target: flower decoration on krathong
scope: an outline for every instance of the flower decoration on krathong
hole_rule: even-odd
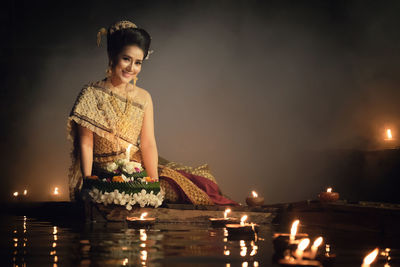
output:
[[[127,182],[134,181],[151,182],[155,182],[155,179],[151,179],[151,181],[148,179],[146,180],[147,173],[140,163],[134,161],[130,161],[126,159],[119,159],[112,162],[107,163],[102,166],[102,170],[105,174],[105,176],[111,177],[111,180],[115,182]]]
[[[147,192],[144,188],[140,192],[128,194],[124,192],[120,193],[117,189],[111,192],[104,192],[96,188],[92,188],[94,189],[89,190],[89,194],[92,198],[94,202],[99,203],[106,205],[112,204],[125,206],[127,210],[131,210],[133,205],[137,204],[141,207],[152,206],[156,208],[160,206],[163,202],[165,193],[161,189],[156,195],[153,191]]]

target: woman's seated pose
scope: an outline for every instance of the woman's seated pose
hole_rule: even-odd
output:
[[[153,108],[152,97],[148,91],[137,86],[136,82],[144,60],[148,57],[151,38],[147,31],[138,27],[130,21],[119,21],[108,28],[100,30],[98,34],[98,46],[102,34],[107,34],[107,50],[109,61],[109,66],[107,70],[107,77],[101,80],[89,83],[85,85],[78,96],[68,119],[68,136],[73,141],[72,160],[69,176],[69,183],[71,200],[75,200],[80,196],[80,192],[84,178],[99,175],[97,171],[101,165],[127,157],[125,152],[129,151],[128,160],[141,163],[150,178],[159,182],[162,189],[165,194],[163,201],[177,203],[189,203],[207,205],[236,205],[237,203],[223,196],[220,191],[215,179],[209,170],[207,164],[195,168],[168,161],[158,155],[154,131]]]

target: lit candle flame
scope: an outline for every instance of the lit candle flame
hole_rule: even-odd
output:
[[[245,215],[241,217],[240,221],[240,225],[244,225],[244,224],[248,217],[249,216]]]
[[[59,193],[59,190],[57,186],[56,188],[55,186],[53,194],[56,195],[60,194]]]
[[[332,192],[332,188],[327,188],[327,192],[330,193]]]
[[[23,192],[23,195],[27,195],[27,191],[26,188]]]
[[[320,246],[323,240],[323,238],[322,237],[318,237],[314,242],[312,246],[312,247],[316,248]]]
[[[389,140],[393,139],[392,138],[392,136],[391,129],[387,129],[386,132],[388,141]]]
[[[296,236],[299,223],[299,220],[295,220],[292,224],[290,234],[290,239],[293,240],[294,240],[295,235]]]
[[[148,214],[149,213],[145,212],[141,214],[140,219],[140,220],[144,220],[144,217],[148,215]]]
[[[309,238],[305,238],[303,239],[302,239],[298,245],[298,248],[297,249],[301,251],[304,251],[308,246],[310,242],[310,239]]]
[[[380,249],[376,248],[366,256],[363,261],[363,264],[370,265],[376,258],[378,254],[379,250]]]
[[[15,197],[17,197],[19,193],[18,192],[14,192],[13,195]]]
[[[227,208],[226,210],[225,208],[224,215],[224,219],[227,219],[227,217],[228,219],[227,214],[231,212],[231,209]]]
[[[127,148],[126,149],[126,158],[129,162],[130,158],[130,152],[132,145],[133,144],[129,144]]]
[[[254,191],[252,191],[252,194],[254,198],[257,198],[258,196],[258,194]]]

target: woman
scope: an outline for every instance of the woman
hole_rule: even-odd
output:
[[[235,202],[221,195],[215,180],[206,165],[194,168],[168,161],[158,156],[154,132],[153,105],[151,95],[144,89],[135,85],[144,60],[148,56],[151,39],[150,35],[143,29],[138,28],[135,24],[129,21],[120,21],[105,29],[101,29],[98,34],[98,46],[102,34],[107,34],[107,50],[109,61],[109,67],[105,79],[85,85],[78,97],[68,119],[68,136],[73,141],[72,160],[69,177],[71,201],[79,197],[79,192],[82,185],[83,177],[95,175],[102,164],[126,157],[127,146],[130,147],[129,159],[142,164],[151,178],[160,181],[161,186],[165,193],[165,201],[174,202],[211,205],[216,204],[238,204]]]

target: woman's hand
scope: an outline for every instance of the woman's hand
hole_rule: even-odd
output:
[[[80,125],[78,125],[78,131],[80,140],[81,170],[84,178],[85,177],[91,176],[92,171],[93,157],[93,132],[86,128]]]

